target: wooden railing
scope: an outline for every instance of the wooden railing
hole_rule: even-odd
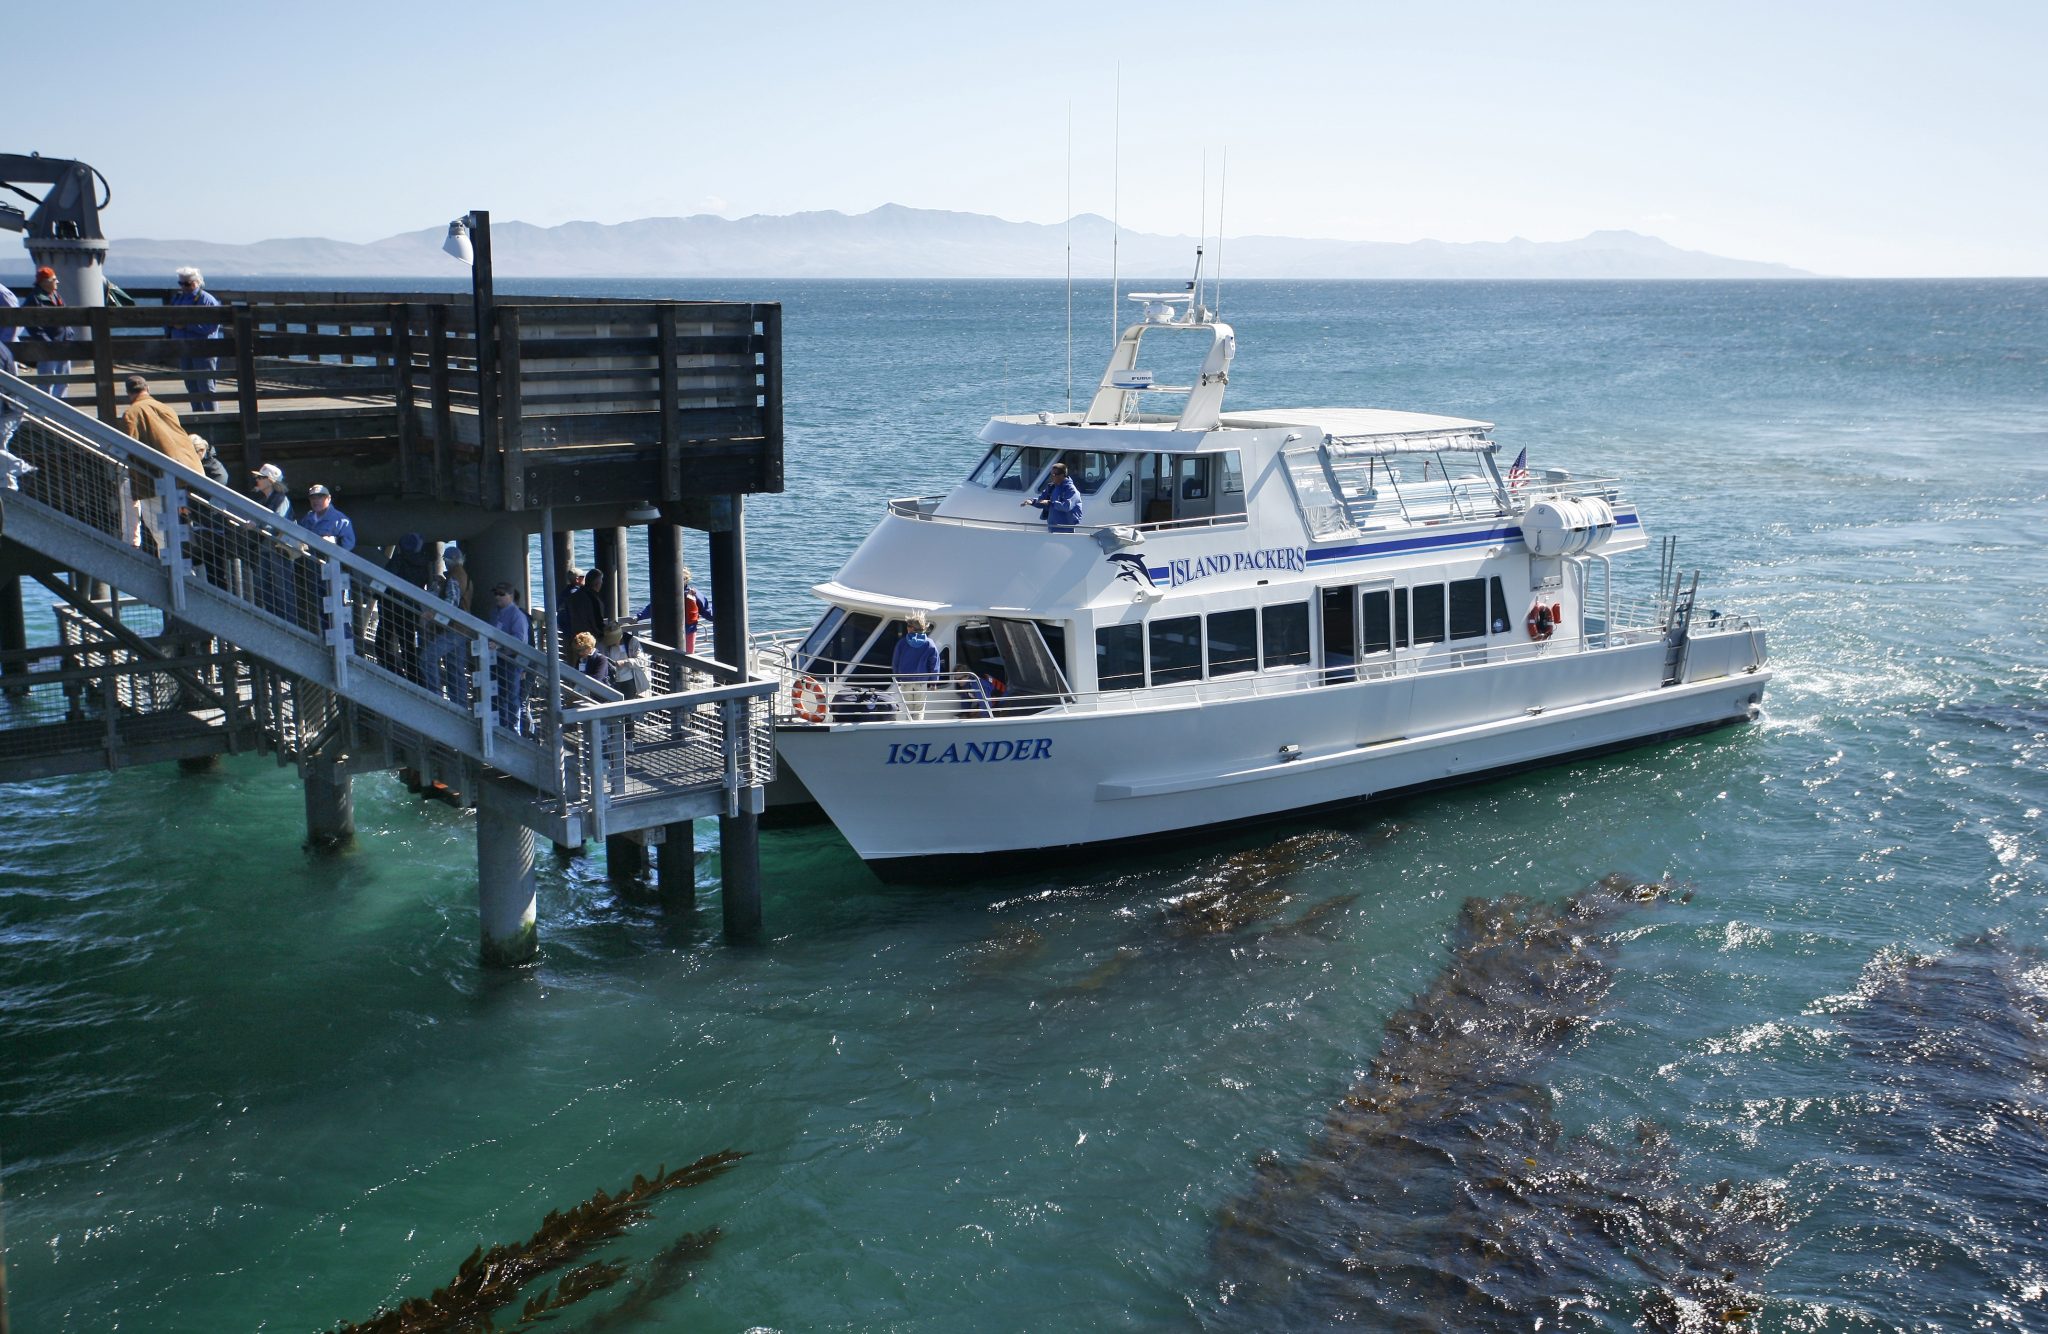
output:
[[[19,327],[16,359],[44,388],[62,383],[71,402],[116,422],[123,376],[143,372],[156,396],[187,411],[187,423],[252,470],[272,454],[304,459],[349,456],[397,494],[524,510],[548,503],[774,491],[782,489],[780,306],[770,304],[499,298],[490,315],[493,336],[478,342],[474,307],[466,294],[222,292],[220,308],[161,305],[168,293],[140,290],[136,307],[0,309],[0,328]],[[213,379],[217,409],[194,414],[184,380]],[[172,337],[171,331],[218,325],[211,337]],[[215,371],[180,369],[190,359],[215,359]],[[64,330],[63,341],[43,341],[32,330]],[[482,384],[494,385],[493,403],[480,403]]]

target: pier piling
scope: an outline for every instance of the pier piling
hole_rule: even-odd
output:
[[[337,849],[353,840],[355,829],[351,775],[337,763],[330,761],[312,761],[305,766],[304,787],[308,846],[318,849]]]
[[[667,824],[663,829],[663,840],[658,847],[656,861],[657,892],[663,908],[675,911],[694,911],[696,905],[694,827],[690,820]]]
[[[721,897],[724,933],[728,943],[756,943],[763,937],[763,919],[760,873],[758,814],[743,807],[739,814],[720,816]]]
[[[19,654],[27,649],[24,606],[20,576],[9,575],[0,576],[0,653]],[[0,673],[10,677],[28,672],[31,666],[25,658],[9,657],[0,668]],[[29,693],[26,686],[8,681],[4,692],[11,696],[21,696]]]
[[[628,834],[616,834],[606,836],[606,857],[607,877],[615,885],[636,883],[644,878],[648,864],[648,848],[638,837]]]
[[[537,951],[536,881],[533,832],[524,825],[500,813],[487,802],[477,808],[478,892],[482,961],[491,966],[514,966],[530,960]]]

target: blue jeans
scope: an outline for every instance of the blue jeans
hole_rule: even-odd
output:
[[[429,642],[422,655],[424,683],[429,688],[466,707],[470,701],[470,646],[466,639],[451,631],[443,631]]]
[[[192,411],[210,412],[216,409],[216,385],[211,376],[218,366],[218,358],[181,358],[180,369],[187,372],[199,371],[207,374],[198,378],[185,378],[184,385],[191,400],[188,406]]]

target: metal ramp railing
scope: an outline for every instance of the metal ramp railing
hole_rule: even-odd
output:
[[[394,757],[433,752],[489,769],[529,794],[537,827],[556,835],[624,832],[672,819],[713,793],[736,812],[744,790],[763,786],[773,777],[769,681],[741,678],[703,689],[701,675],[687,670],[658,683],[656,693],[632,700],[571,671],[564,680],[545,654],[345,550],[13,377],[0,373],[0,394],[26,412],[11,449],[34,467],[7,496],[5,536],[59,564],[158,607],[185,639],[233,645],[232,693],[278,754],[303,759],[336,742]]]

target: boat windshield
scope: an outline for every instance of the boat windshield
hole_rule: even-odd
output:
[[[1095,495],[1116,471],[1125,456],[1109,452],[1086,450],[1064,450],[1058,457],[1067,465],[1070,478],[1082,495]]]
[[[998,490],[1023,491],[1043,474],[1058,452],[1050,448],[997,445],[992,447],[970,477],[971,482]]]
[[[880,617],[834,607],[827,612],[805,641],[796,658],[796,671],[834,677],[851,661],[879,625]]]

